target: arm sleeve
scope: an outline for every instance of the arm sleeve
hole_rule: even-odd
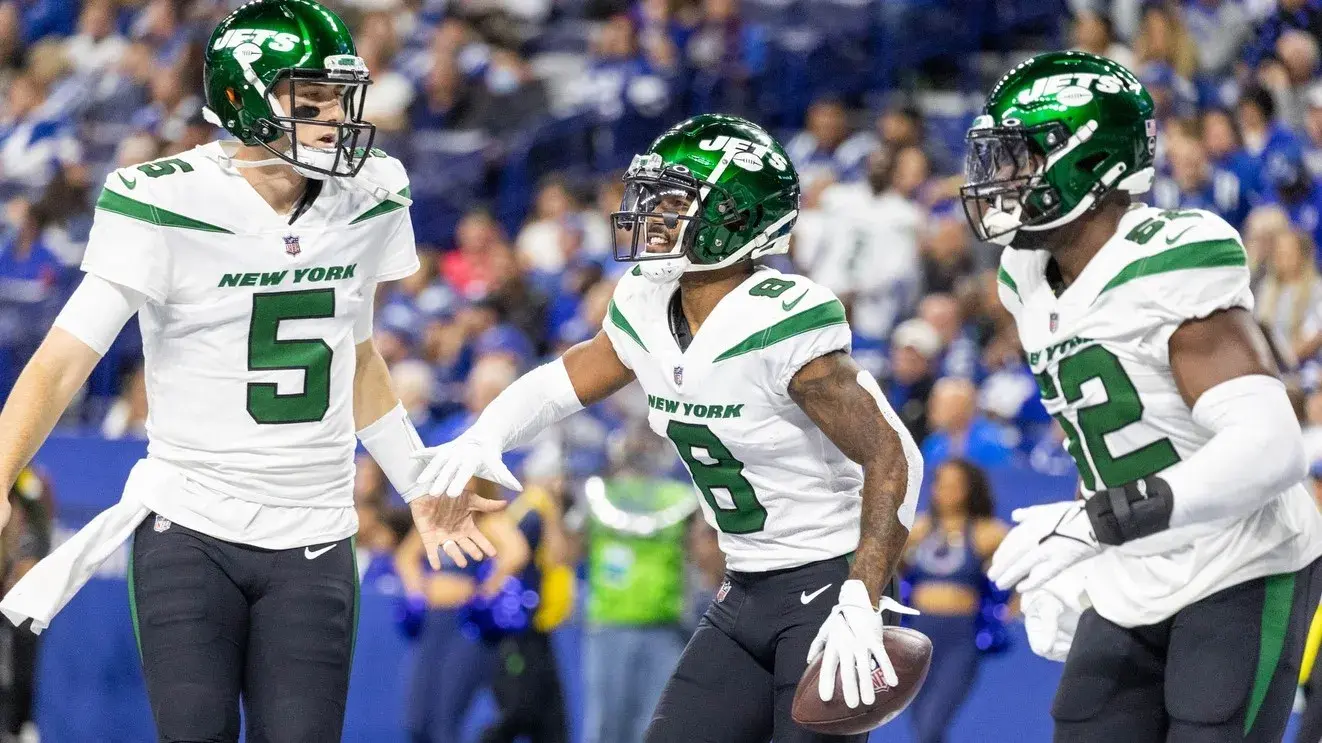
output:
[[[114,192],[107,186],[98,202],[82,265],[83,271],[124,287],[134,290],[162,305],[168,300],[172,266],[162,229],[150,222],[113,211],[122,204],[132,203],[151,208]]]
[[[1301,481],[1308,472],[1301,431],[1283,383],[1276,378],[1263,375],[1251,375],[1228,380],[1204,392],[1193,406],[1192,417],[1196,423],[1214,432],[1213,437],[1192,456],[1172,466],[1161,475],[1171,487],[1173,502],[1170,525],[1174,527],[1244,516],[1260,508],[1287,488]]]
[[[147,299],[146,295],[122,285],[113,283],[93,274],[88,274],[81,282],[55,320],[54,325],[70,333],[101,355],[105,354],[124,326],[145,303]]]
[[[467,433],[497,444],[502,452],[515,448],[531,440],[546,427],[583,408],[574,389],[563,360],[558,358],[533,370],[516,380],[496,397],[485,409]]]

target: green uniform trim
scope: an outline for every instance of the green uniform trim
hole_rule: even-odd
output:
[[[1296,577],[1294,573],[1269,576],[1265,580],[1265,594],[1262,612],[1260,642],[1257,667],[1244,724],[1244,736],[1248,735],[1253,726],[1278,667],[1284,646],[1292,608]]]
[[[404,205],[392,200],[386,200],[381,202],[371,209],[357,217],[350,222],[351,225],[359,223],[405,207]],[[411,196],[411,187],[407,185],[399,191],[398,195],[408,198]]]
[[[612,299],[608,306],[607,314],[611,322],[618,328],[634,340],[642,350],[647,351],[646,347],[637,333],[625,317],[619,310],[615,303]]]
[[[138,609],[137,608],[134,565],[135,559],[134,540],[130,540],[127,573],[128,593],[131,617],[135,639],[135,643],[139,652],[140,662],[142,658],[142,647]]]
[[[998,282],[1010,289],[1015,295],[1018,298],[1022,301],[1015,282],[1003,266],[998,269],[997,278]]]
[[[224,234],[234,234],[229,230],[197,220],[148,204],[124,196],[106,188],[102,192],[96,204],[96,208],[119,214],[130,218],[165,227],[172,227]]]
[[[355,589],[354,590],[354,612],[352,630],[350,659],[351,663],[356,651],[356,644],[358,633],[361,599],[361,579],[358,567],[358,560],[356,548],[356,535],[350,537],[350,549],[352,557]]]
[[[838,300],[832,299],[785,319],[746,338],[746,339],[717,356],[713,361],[718,362],[750,352],[765,348],[804,333],[834,325],[847,323],[843,306]]]
[[[1104,286],[1099,295],[1135,279],[1166,272],[1189,269],[1246,266],[1247,262],[1245,250],[1236,239],[1221,239],[1184,244],[1154,255],[1131,262]]]

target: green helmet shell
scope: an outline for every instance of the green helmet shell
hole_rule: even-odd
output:
[[[253,0],[237,8],[216,27],[207,44],[204,56],[205,116],[247,145],[261,145],[299,167],[319,170],[297,154],[296,126],[335,126],[337,140],[335,164],[326,175],[354,175],[362,165],[376,129],[361,120],[362,105],[369,79],[367,68],[357,53],[349,28],[336,14],[313,0]],[[315,84],[334,85],[341,91],[344,120],[338,122],[318,121],[313,117],[297,116],[297,111],[282,111],[273,91],[278,83],[288,80],[291,86]],[[290,152],[271,147],[286,135],[290,141]]]
[[[1040,54],[1014,68],[997,82],[967,136],[966,183],[961,192],[969,222],[980,238],[1007,244],[1017,230],[1041,231],[1059,227],[1087,212],[1115,188],[1138,194],[1147,191],[1152,182],[1156,137],[1153,100],[1138,80],[1127,68],[1109,59],[1078,51]]]
[[[688,119],[660,135],[644,154],[636,156],[624,178],[627,187],[620,211],[612,216],[617,229],[616,260],[633,261],[674,258],[680,253],[688,260],[684,270],[699,271],[721,268],[743,260],[787,251],[790,232],[798,215],[800,192],[798,174],[782,146],[760,126],[735,116],[705,114]],[[679,225],[681,238],[671,253],[647,253],[646,249],[648,227],[667,223],[672,228]],[[683,197],[684,213],[664,211],[665,196]]]

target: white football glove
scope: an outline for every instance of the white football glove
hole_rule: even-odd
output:
[[[418,484],[426,488],[425,494],[437,496],[443,493],[450,497],[459,497],[467,483],[474,476],[494,482],[514,491],[522,491],[521,485],[502,461],[502,453],[498,446],[466,432],[451,442],[415,452],[412,456],[415,460],[428,462],[418,478]]]
[[[869,706],[875,702],[875,692],[872,681],[873,662],[881,670],[884,683],[892,687],[898,683],[898,677],[882,643],[883,623],[880,612],[886,610],[915,615],[918,611],[901,605],[889,597],[882,597],[877,609],[872,606],[865,584],[859,580],[846,580],[840,589],[838,602],[820,629],[809,650],[808,663],[813,662],[820,654],[822,661],[819,683],[819,696],[823,702],[832,700],[838,669],[843,699],[851,710],[861,703]]]
[[[1036,655],[1055,661],[1064,662],[1067,656],[1082,613],[1091,606],[1085,586],[1089,562],[1084,561],[1067,569],[1041,586],[1023,593],[1021,597],[1021,608],[1024,618],[1026,632],[1031,648]]]
[[[1101,552],[1102,548],[1094,534],[1082,500],[1073,500],[1016,509],[1011,516],[1017,524],[1007,535],[993,556],[987,576],[1003,590],[1014,588],[1023,593],[1039,587],[1069,567]]]

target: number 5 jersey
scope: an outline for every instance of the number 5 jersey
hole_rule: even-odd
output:
[[[1157,473],[1199,450],[1213,434],[1195,423],[1177,388],[1169,362],[1169,340],[1180,324],[1229,308],[1253,309],[1245,252],[1237,233],[1219,217],[1201,210],[1166,211],[1141,206],[1125,214],[1118,229],[1070,286],[1057,296],[1046,280],[1048,252],[1005,249],[998,274],[1000,299],[1015,318],[1019,335],[1046,407],[1067,433],[1067,448],[1077,466],[1084,496]],[[1299,483],[1247,517],[1182,527],[1106,550],[1091,563],[1088,593],[1099,615],[1128,627],[1154,624],[1212,593],[1256,577],[1296,571],[1322,555],[1322,519],[1308,489]]]
[[[408,195],[408,180],[400,162],[374,150],[354,183],[338,177],[321,182],[321,191],[290,225],[290,214],[277,214],[228,161],[228,144],[212,143],[170,158],[111,172],[99,199],[82,270],[143,293],[149,299],[139,313],[146,367],[149,456],[182,473],[181,492],[145,492],[146,505],[166,518],[218,538],[276,550],[341,539],[357,531],[352,495],[356,439],[352,408],[355,355],[354,322],[371,308],[374,284],[410,275],[419,266],[407,208],[385,194]]]
[[[655,284],[633,270],[621,278],[602,325],[621,361],[633,370],[648,400],[650,428],[673,442],[695,481],[705,519],[715,528],[730,570],[756,572],[788,568],[845,555],[858,547],[862,471],[822,433],[788,395],[789,381],[808,362],[832,351],[850,352],[851,336],[842,305],[830,291],[804,278],[761,267],[722,300],[698,329],[685,351],[671,330],[670,305],[678,290],[677,283]]]

